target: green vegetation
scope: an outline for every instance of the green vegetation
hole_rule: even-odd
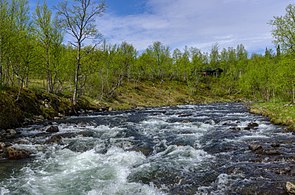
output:
[[[88,100],[93,103],[95,108],[108,107],[119,109],[135,108],[145,106],[155,106],[231,100],[257,100],[295,103],[295,67],[293,46],[295,41],[295,5],[289,5],[286,10],[286,16],[276,17],[270,22],[273,27],[273,34],[277,47],[276,51],[266,48],[265,53],[249,55],[244,46],[240,44],[235,47],[219,48],[217,44],[212,46],[210,53],[205,53],[194,47],[186,47],[183,51],[176,49],[172,51],[169,47],[157,41],[139,54],[134,46],[125,42],[118,44],[112,45],[103,40],[95,26],[94,16],[100,16],[105,10],[105,3],[89,0],[83,0],[75,1],[71,4],[61,3],[56,7],[57,15],[53,16],[52,11],[47,7],[46,2],[38,4],[34,13],[30,14],[27,0],[0,0],[0,107],[1,117],[0,124],[13,124],[17,126],[29,115],[41,115],[47,118],[51,118],[59,113],[67,114],[70,110],[74,111],[82,107],[87,107]],[[65,33],[71,36],[73,41],[67,45],[63,44]],[[11,121],[5,122],[8,113],[12,113]],[[85,44],[95,40],[102,44]],[[44,103],[45,99],[51,103]]]
[[[256,103],[252,105],[250,111],[256,114],[260,114],[269,117],[271,121],[275,124],[282,125],[287,125],[287,130],[291,131],[295,131],[295,105],[287,102],[266,102],[262,103]]]
[[[117,95],[107,102],[103,103],[115,109],[126,109],[147,107],[164,106],[172,106],[182,104],[188,104],[205,103],[233,101],[242,100],[235,96],[216,96],[205,90],[203,93],[191,93],[190,88],[186,83],[177,81],[165,81],[157,82],[145,81],[137,84],[133,83],[128,83],[117,90]]]

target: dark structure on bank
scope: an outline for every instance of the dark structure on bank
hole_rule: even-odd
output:
[[[221,75],[223,71],[223,69],[219,68],[213,69],[209,67],[207,67],[207,68],[201,71],[201,75],[205,76],[203,77],[209,76],[213,76],[217,77]]]

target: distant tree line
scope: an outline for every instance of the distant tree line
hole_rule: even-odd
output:
[[[200,89],[210,90],[213,94],[222,95],[234,95],[239,94],[249,98],[263,99],[267,101],[274,100],[295,101],[295,64],[294,60],[295,28],[295,5],[289,5],[286,9],[286,15],[281,17],[275,17],[271,22],[273,33],[277,47],[276,51],[266,48],[264,54],[249,54],[241,43],[235,47],[221,48],[217,45],[213,45],[210,52],[205,53],[194,47],[185,47],[182,51],[178,49],[172,50],[161,42],[155,42],[140,54],[133,45],[126,42],[113,45],[104,41],[95,26],[94,18],[101,15],[105,10],[105,2],[96,2],[89,0],[77,0],[70,4],[65,1],[56,6],[56,16],[45,2],[37,5],[34,12],[30,13],[29,5],[27,0],[0,0],[0,88],[7,87],[18,87],[19,91],[25,88],[42,88],[52,93],[72,94],[74,105],[78,96],[85,95],[100,99],[115,97],[118,88],[128,82],[138,83],[144,81],[153,81],[176,80],[187,84],[192,90],[193,94],[197,94]],[[210,70],[221,70],[219,74],[204,75],[203,71]],[[66,35],[71,37],[69,44],[64,44],[64,39]],[[86,44],[91,39],[97,39],[96,43]]]

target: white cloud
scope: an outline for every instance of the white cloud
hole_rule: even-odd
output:
[[[243,43],[248,50],[253,51],[272,46],[271,27],[268,23],[274,16],[283,15],[285,11],[285,7],[293,1],[289,0],[208,0],[204,1],[198,0],[146,0],[146,12],[137,15],[117,16],[110,14],[106,14],[98,20],[98,26],[100,31],[109,42],[114,43],[120,43],[123,41],[133,44],[138,50],[144,50],[155,41],[159,41],[173,49],[176,48],[182,49],[185,45],[199,48],[206,51],[210,49],[213,44],[218,43],[220,47],[234,47],[238,44]]]

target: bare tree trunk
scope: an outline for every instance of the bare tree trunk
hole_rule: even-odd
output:
[[[77,103],[78,94],[79,82],[79,72],[80,68],[81,54],[81,44],[78,40],[78,47],[77,56],[77,60],[75,69],[74,82],[74,89],[72,102],[74,107]]]
[[[50,69],[49,53],[49,49],[48,47],[50,46],[46,45],[46,69],[47,85],[47,92],[52,92],[52,81]]]
[[[2,40],[0,38],[0,86],[4,85],[3,84],[3,74],[2,59],[2,53],[1,44]]]
[[[295,84],[293,84],[292,89],[292,103],[295,104]]]
[[[0,86],[4,85],[3,84],[3,73],[1,61],[1,57],[0,60]],[[0,53],[0,55],[1,55],[1,54]]]

